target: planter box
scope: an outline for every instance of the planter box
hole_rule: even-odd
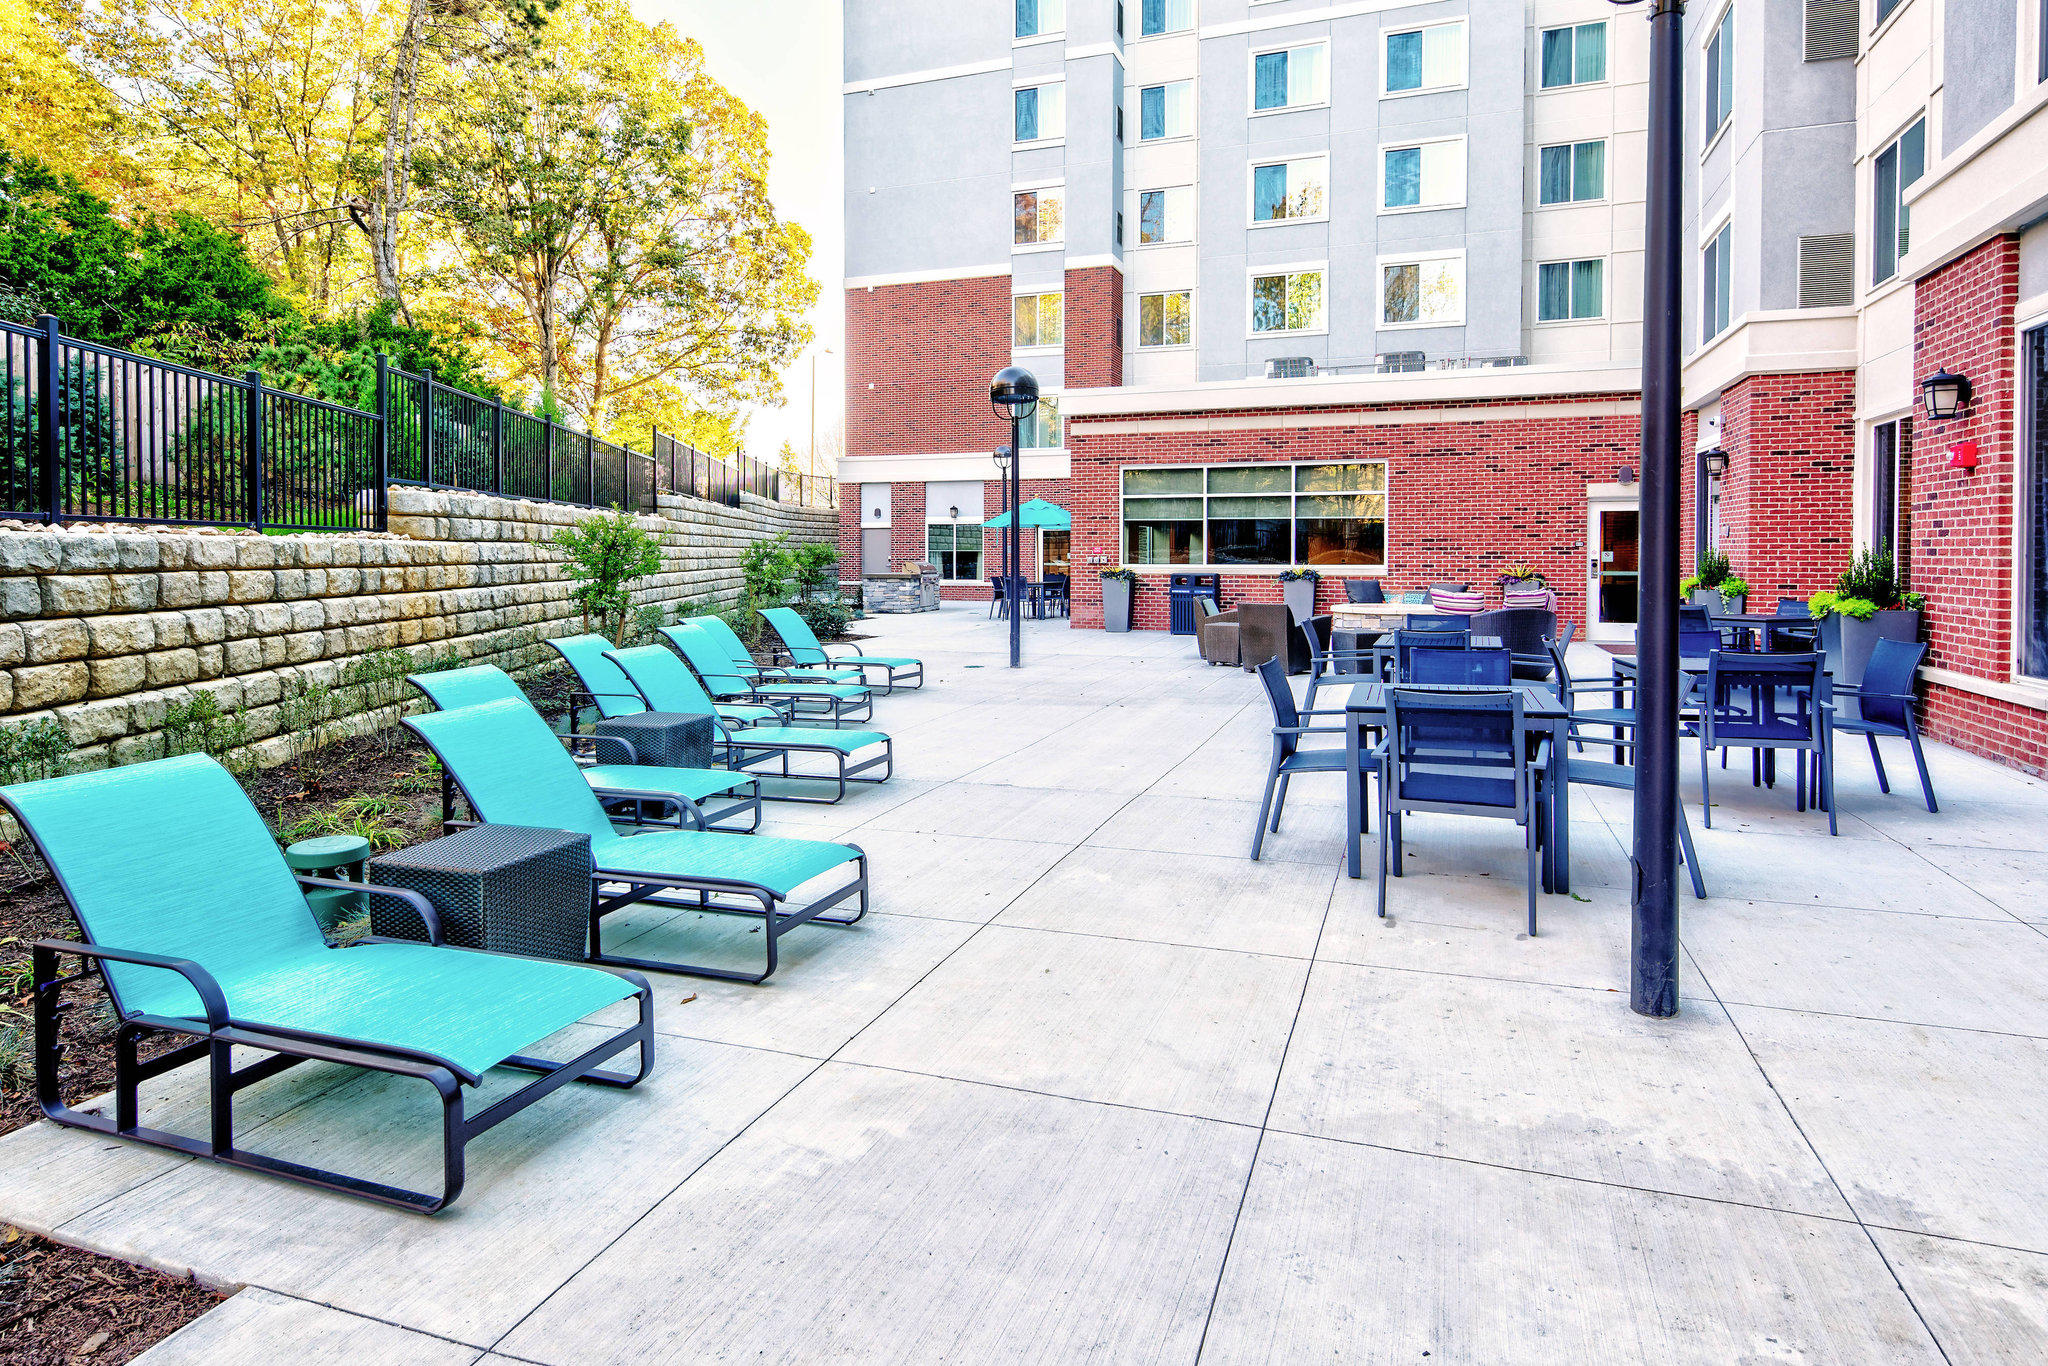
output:
[[[1716,596],[1726,614],[1733,615],[1742,615],[1746,609],[1747,594],[1728,595],[1716,592]],[[1715,610],[1713,605],[1709,603],[1709,612]]]
[[[1103,579],[1102,586],[1105,631],[1127,634],[1131,630],[1132,608],[1135,585],[1134,581],[1121,579]]]
[[[1297,625],[1306,622],[1315,615],[1314,604],[1317,584],[1316,580],[1281,581],[1283,600],[1289,608]]]
[[[1919,640],[1922,613],[1911,609],[1892,609],[1877,612],[1868,622],[1832,613],[1821,621],[1820,639],[1827,658],[1827,665],[1837,684],[1860,685],[1871,654],[1878,640],[1887,639],[1910,643]]]
[[[1718,589],[1701,587],[1693,589],[1688,600],[1688,605],[1704,608],[1711,613],[1723,610],[1723,598]]]

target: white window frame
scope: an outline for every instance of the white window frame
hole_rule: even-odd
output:
[[[1183,77],[1178,79],[1149,82],[1138,86],[1137,117],[1140,132],[1135,139],[1129,138],[1127,129],[1126,145],[1153,146],[1188,140],[1194,137],[1199,112],[1197,101],[1196,81],[1194,77]],[[1159,137],[1148,139],[1143,136],[1144,117],[1143,100],[1145,90],[1156,88],[1164,90],[1183,84],[1189,87],[1188,112],[1189,130],[1180,134],[1166,133]]]
[[[1194,245],[1197,239],[1198,199],[1195,186],[1191,184],[1174,185],[1148,185],[1132,191],[1130,219],[1137,225],[1135,235],[1128,233],[1125,249],[1147,251]],[[1143,195],[1150,193],[1172,194],[1177,192],[1186,195],[1188,236],[1181,238],[1168,237],[1156,242],[1142,241]],[[1171,229],[1170,200],[1166,226]]]
[[[1387,457],[1351,458],[1339,456],[1321,459],[1269,461],[1182,462],[1123,466],[1118,473],[1117,559],[1122,563],[1128,548],[1125,538],[1128,514],[1123,470],[1136,468],[1151,471],[1202,471],[1203,492],[1197,496],[1203,501],[1202,525],[1205,558],[1210,552],[1207,472],[1216,469],[1289,469],[1291,486],[1299,481],[1291,472],[1296,468],[1335,465],[1379,465],[1383,467],[1380,494],[1382,501],[1382,562],[1378,565],[1332,565],[1331,571],[1341,577],[1382,577],[1394,560],[1391,474],[1391,461]],[[1138,575],[1209,571],[1255,576],[1276,575],[1290,566],[1282,565],[1219,564],[1205,559],[1204,563],[1174,564],[1128,564]],[[1298,524],[1298,499],[1305,495],[1298,489],[1290,486],[1290,528]]]
[[[1021,79],[1013,84],[1013,101],[1011,119],[1014,149],[1031,149],[1063,145],[1066,138],[1065,77]],[[1058,89],[1060,104],[1060,131],[1055,134],[1043,134],[1036,139],[1018,140],[1014,138],[1016,117],[1015,98],[1017,92],[1028,89],[1040,91],[1041,130],[1044,126],[1045,90]]]
[[[1133,324],[1131,349],[1149,354],[1167,353],[1194,350],[1196,337],[1195,290],[1191,285],[1173,288],[1143,289],[1134,291],[1132,312]],[[1189,300],[1187,308],[1189,340],[1184,343],[1146,344],[1142,339],[1142,301],[1148,297],[1162,297],[1175,294],[1185,294]]]
[[[1061,180],[1049,180],[1038,182],[1013,184],[1013,254],[1026,254],[1059,250],[1064,247],[1065,203],[1065,182]],[[1056,193],[1060,203],[1060,232],[1057,237],[1026,243],[1014,242],[1015,195],[1027,193],[1036,194],[1042,197],[1048,193]]]
[[[1469,22],[1465,17],[1436,22],[1410,25],[1382,30],[1378,38],[1379,98],[1388,99],[1418,96],[1470,88],[1470,68]],[[1460,78],[1456,83],[1437,86],[1424,86],[1409,90],[1392,90],[1388,86],[1389,69],[1387,43],[1389,38],[1405,34],[1424,32],[1431,29],[1453,27],[1460,30],[1461,65]]]
[[[1594,88],[1612,83],[1613,65],[1613,30],[1610,21],[1604,19],[1586,19],[1575,22],[1546,25],[1538,29],[1534,46],[1535,76],[1535,91],[1540,94]],[[1547,86],[1542,83],[1542,41],[1547,33],[1564,30],[1573,32],[1574,60],[1574,72],[1576,70],[1577,30],[1597,23],[1606,30],[1604,40],[1606,47],[1603,64],[1605,75],[1598,81],[1571,81],[1561,85]]]
[[[1706,320],[1707,304],[1704,253],[1726,230],[1729,234],[1728,267],[1728,324],[1709,335],[1702,329],[1694,338],[1694,350],[1703,350],[1718,342],[1734,329],[1737,316],[1732,303],[1733,278],[1732,261],[1733,236],[1732,232],[1733,202],[1731,198],[1700,233],[1695,252],[1696,297],[1698,302],[1698,318],[1704,326]]]
[[[1051,3],[1059,6],[1058,24],[1056,28],[1041,28],[1036,34],[1020,36],[1014,34],[1014,6],[1011,13],[1013,34],[1013,47],[1029,46],[1039,44],[1061,41],[1065,38],[1067,15],[1067,0],[1040,0],[1041,7]]]
[[[1543,260],[1536,263],[1531,297],[1535,306],[1532,312],[1532,326],[1547,328],[1604,324],[1607,320],[1610,307],[1610,257],[1577,257],[1554,260]],[[1590,260],[1601,261],[1601,289],[1600,312],[1589,317],[1569,317],[1558,319],[1542,319],[1540,315],[1541,299],[1541,273],[1544,267],[1562,265],[1570,268]]]
[[[1249,228],[1259,229],[1328,222],[1332,192],[1330,180],[1331,159],[1327,150],[1277,158],[1269,157],[1252,159],[1247,162],[1246,193],[1246,223]],[[1281,165],[1289,166],[1310,162],[1322,162],[1323,209],[1320,214],[1270,219],[1256,219],[1256,173],[1259,168]]]
[[[1164,29],[1157,33],[1144,33],[1143,0],[1132,0],[1132,5],[1137,11],[1135,31],[1126,41],[1139,43],[1184,35],[1196,32],[1200,25],[1200,0],[1188,0],[1189,24],[1184,28]]]
[[[1595,138],[1580,138],[1565,142],[1538,144],[1538,155],[1534,160],[1534,169],[1537,179],[1532,207],[1540,211],[1568,209],[1586,205],[1606,203],[1610,198],[1613,140],[1609,135]],[[1576,148],[1596,142],[1602,146],[1602,193],[1597,197],[1581,199],[1575,197],[1546,203],[1542,198],[1542,152],[1557,148],[1572,149],[1572,184],[1576,187]]]
[[[1467,135],[1460,135],[1384,143],[1378,149],[1378,198],[1377,212],[1383,214],[1403,214],[1465,208],[1469,200],[1469,148]],[[1428,147],[1458,144],[1461,170],[1459,193],[1457,199],[1438,202],[1425,202],[1414,205],[1390,206],[1387,201],[1386,157],[1393,150],[1422,149],[1424,162],[1428,159]],[[1425,170],[1424,183],[1428,180]]]
[[[1013,353],[1037,353],[1063,349],[1065,336],[1064,289],[1039,289],[1025,288],[1012,290],[1012,339],[1011,348]],[[1015,339],[1014,304],[1018,298],[1042,299],[1050,296],[1060,297],[1061,303],[1061,336],[1057,342],[1036,342],[1028,344],[1018,344]]]
[[[1329,269],[1327,259],[1247,267],[1245,290],[1245,323],[1247,340],[1256,340],[1327,335],[1331,305]],[[1255,285],[1258,279],[1276,276],[1293,276],[1317,272],[1322,277],[1321,316],[1319,324],[1313,327],[1258,330],[1254,327]],[[1291,222],[1304,220],[1281,220]]]
[[[1469,281],[1467,253],[1462,247],[1458,249],[1392,253],[1377,257],[1375,261],[1374,290],[1374,326],[1377,331],[1405,331],[1466,326]],[[1431,319],[1412,322],[1385,322],[1385,273],[1390,266],[1419,265],[1454,259],[1459,265],[1458,312],[1455,319]]]
[[[1910,207],[1907,201],[1907,190],[1927,179],[1929,171],[1929,111],[1921,110],[1903,124],[1896,133],[1870,156],[1870,228],[1867,236],[1870,246],[1873,275],[1879,248],[1877,179],[1879,162],[1888,152],[1893,154],[1895,175],[1890,272],[1882,278],[1873,278],[1865,288],[1880,289],[1900,279],[1900,265],[1906,253],[1897,247],[1901,222],[1910,224]],[[1922,168],[1919,177],[1909,185],[1899,175],[1897,157],[1906,134],[1917,126],[1921,128]],[[1910,225],[1906,235],[1910,239]]]
[[[1729,0],[1714,15],[1712,22],[1702,29],[1697,57],[1701,100],[1700,111],[1702,126],[1705,131],[1701,154],[1703,158],[1711,152],[1732,124],[1734,101],[1735,68],[1733,62],[1733,32],[1729,46],[1730,50],[1722,54],[1722,66],[1729,73],[1728,82],[1731,92],[1730,106],[1724,113],[1721,122],[1712,128],[1705,128],[1711,100],[1717,96],[1718,90],[1710,91],[1706,77],[1708,54],[1723,25],[1734,13],[1734,0]]]
[[[1025,424],[1027,428],[1035,422],[1038,413],[1046,401],[1050,400],[1056,409],[1060,407],[1063,396],[1063,389],[1052,389],[1041,392],[1039,399],[1040,409],[1035,411],[1032,419],[1027,419]],[[1040,446],[1022,445],[1022,452],[1051,453],[1058,453],[1065,450],[1064,439],[1064,418],[1062,414],[1060,421],[1061,444],[1051,446]]]
[[[1300,41],[1257,48],[1247,53],[1247,97],[1249,117],[1260,117],[1330,107],[1331,45],[1329,38],[1308,41]],[[1267,109],[1256,108],[1258,57],[1280,53],[1291,53],[1316,47],[1323,48],[1322,68],[1323,88],[1320,99],[1296,104],[1291,103]]]

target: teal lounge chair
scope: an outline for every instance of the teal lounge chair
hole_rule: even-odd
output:
[[[552,639],[548,642],[576,674],[582,689],[572,695],[569,717],[569,732],[576,733],[581,713],[593,708],[603,720],[650,710],[605,654],[616,647],[606,638],[593,633]],[[731,725],[786,724],[790,718],[793,704],[786,701],[780,704],[742,703],[714,706],[711,713]]]
[[[836,793],[829,798],[799,795],[763,794],[770,800],[828,803],[843,799],[849,782],[874,783],[885,782],[893,771],[893,742],[888,735],[875,731],[802,727],[755,727],[725,732],[725,762],[733,770],[745,770],[779,759],[781,772],[761,775],[807,783],[834,782]],[[675,654],[657,645],[612,652],[610,658],[649,703],[657,708],[701,711],[708,700],[698,680]],[[830,755],[835,767],[830,775],[793,771],[790,760],[792,753]],[[879,753],[853,763],[856,753],[879,746]],[[880,777],[861,777],[879,767]]]
[[[864,686],[863,676],[859,670],[827,664],[791,664],[787,667],[762,667],[729,624],[720,616],[702,615],[684,619],[680,624],[696,627],[711,639],[733,664],[736,672],[755,684],[776,682],[817,683]]]
[[[592,961],[755,983],[774,973],[780,935],[811,920],[845,926],[865,916],[869,898],[866,856],[858,847],[839,843],[689,830],[657,830],[627,835],[614,830],[611,820],[545,722],[523,702],[498,701],[410,718],[405,723],[432,748],[474,812],[483,822],[566,830],[590,835],[594,866],[588,951]],[[601,943],[601,918],[625,907],[650,900],[690,910],[760,917],[766,958],[764,971],[751,973],[666,960],[606,954]],[[801,907],[786,908],[790,897],[802,887],[852,866],[851,878]],[[828,916],[823,913],[855,897],[859,907],[852,915]]]
[[[829,654],[800,614],[790,607],[764,608],[761,613],[781,642],[782,652],[794,667],[850,666],[862,670],[881,669],[881,678],[867,677],[871,687],[879,683],[885,695],[899,688],[921,688],[925,679],[922,661],[914,658],[864,655],[855,647],[848,647],[851,653],[835,657]]]
[[[795,715],[828,719],[835,725],[842,721],[859,721],[871,718],[873,708],[872,693],[863,685],[838,685],[822,683],[753,683],[739,671],[714,639],[695,626],[683,624],[659,628],[661,634],[677,649],[715,703],[787,703],[795,707]]]
[[[748,833],[760,827],[761,809],[758,779],[726,769],[684,768],[640,764],[629,740],[606,735],[557,735],[574,752],[580,747],[615,753],[623,762],[581,764],[581,772],[610,812],[639,824],[666,809],[676,821],[696,828]],[[443,711],[498,700],[528,701],[515,680],[496,666],[480,665],[410,676],[406,680]],[[442,770],[443,830],[453,829],[453,784]],[[745,818],[744,828],[719,823],[733,818]],[[728,803],[707,811],[704,803],[726,798]]]
[[[51,868],[80,925],[82,943],[40,939],[32,947],[36,1086],[42,1112],[56,1122],[411,1210],[432,1213],[455,1199],[463,1188],[465,1144],[571,1080],[629,1088],[648,1075],[653,1059],[652,994],[639,975],[445,946],[434,907],[412,891],[294,876],[266,825],[233,778],[210,757],[190,755],[0,788],[3,801]],[[443,1135],[441,1192],[423,1193],[250,1151],[236,1142],[233,1107],[237,1092],[305,1061],[339,1063],[427,1083],[441,1098]],[[61,1097],[58,1011],[63,986],[87,979],[97,965],[117,1017],[113,1116],[72,1109]],[[369,937],[348,948],[329,947],[302,893],[306,887],[339,887],[408,904],[424,924],[426,943]],[[199,1061],[209,1069],[210,1126],[205,1139],[143,1126],[140,1083]],[[629,997],[638,999],[638,1022],[563,1063],[530,1057],[523,1050],[597,1011]],[[472,1117],[464,1113],[465,1091],[498,1066],[541,1074]],[[599,1070],[599,1065],[637,1044],[640,1064],[632,1074]],[[143,1059],[138,1044],[155,1035],[183,1036],[184,1042]],[[88,959],[86,966],[60,977],[59,958]]]

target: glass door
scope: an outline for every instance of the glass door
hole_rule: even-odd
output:
[[[1639,614],[1639,510],[1633,496],[1626,501],[1615,499],[1589,500],[1588,552],[1587,637],[1597,641],[1633,641]]]
[[[1070,532],[1065,530],[1042,530],[1040,534],[1040,553],[1041,579],[1050,575],[1070,577]]]

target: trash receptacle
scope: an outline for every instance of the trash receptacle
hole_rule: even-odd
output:
[[[1169,622],[1171,635],[1193,635],[1197,633],[1197,619],[1194,601],[1196,597],[1206,597],[1213,601],[1218,600],[1220,591],[1220,575],[1177,573],[1169,576]]]

